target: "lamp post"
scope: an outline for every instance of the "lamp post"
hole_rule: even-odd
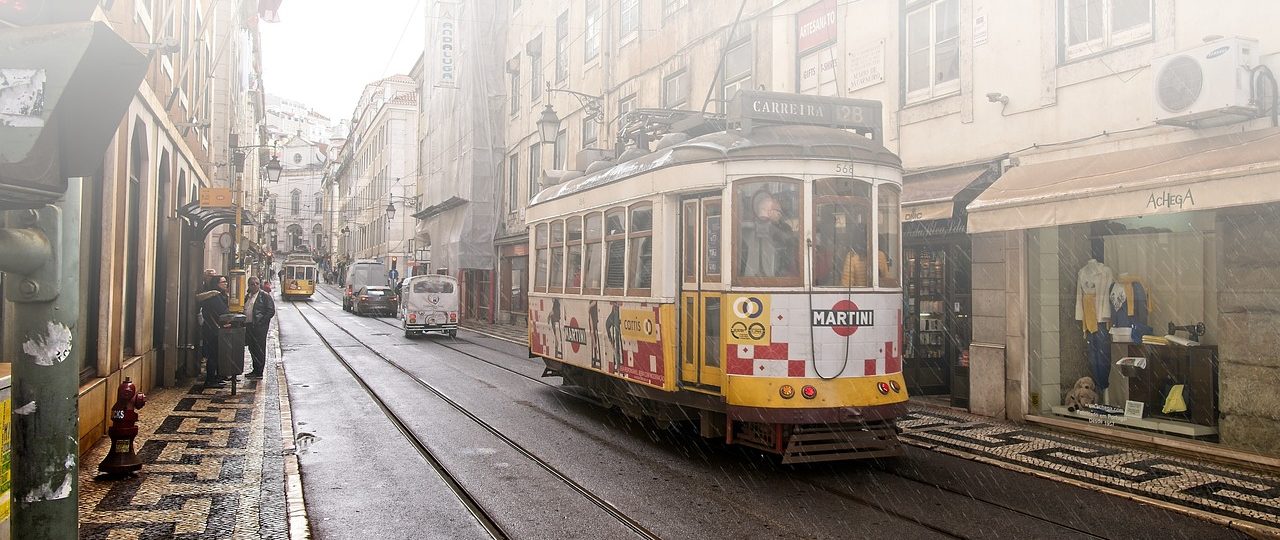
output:
[[[235,210],[235,232],[230,253],[232,267],[229,273],[233,279],[230,311],[239,312],[243,310],[243,297],[245,272],[241,253],[239,249],[243,239],[243,225],[242,221],[243,211],[242,180],[240,175],[242,171],[246,156],[242,150],[254,148],[275,148],[275,145],[246,145],[228,147],[234,152],[233,157],[234,168],[232,174],[234,180],[233,199],[233,206]],[[265,167],[269,182],[278,182],[283,169],[282,165],[274,153]]]

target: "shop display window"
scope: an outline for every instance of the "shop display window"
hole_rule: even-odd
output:
[[[1213,441],[1218,439],[1218,291],[1218,237],[1214,212],[1190,212],[1038,229],[1027,232],[1028,339],[1031,382],[1031,413]]]

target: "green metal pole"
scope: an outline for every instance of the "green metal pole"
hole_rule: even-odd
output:
[[[80,306],[80,217],[82,190],[80,182],[73,180],[60,204],[33,211],[22,210],[5,212],[6,228],[38,233],[49,246],[48,259],[34,271],[18,273],[12,269],[33,266],[34,260],[0,262],[0,269],[11,271],[5,275],[4,356],[13,360],[12,414],[12,537],[39,540],[76,538],[78,526],[78,390],[80,358],[84,355],[83,331],[77,324]]]

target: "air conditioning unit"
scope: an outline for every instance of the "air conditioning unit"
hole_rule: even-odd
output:
[[[1258,63],[1258,41],[1250,38],[1225,38],[1203,44],[1195,48],[1155,59],[1152,64],[1153,72],[1153,94],[1155,105],[1155,119],[1156,123],[1195,127],[1207,127],[1238,122],[1257,116],[1258,110],[1251,101],[1252,68]]]

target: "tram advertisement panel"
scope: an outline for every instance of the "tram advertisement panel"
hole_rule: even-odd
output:
[[[827,378],[872,376],[901,372],[901,295],[893,293],[815,294],[778,293],[774,294],[734,294],[726,297],[731,308],[725,315],[727,337],[725,370],[728,375],[768,377],[818,377]],[[816,349],[816,360],[811,352]]]
[[[645,384],[670,389],[674,389],[674,324],[664,324],[674,320],[674,306],[662,304],[583,299],[533,298],[530,303],[530,320],[533,325],[529,342],[531,351],[535,354]]]

